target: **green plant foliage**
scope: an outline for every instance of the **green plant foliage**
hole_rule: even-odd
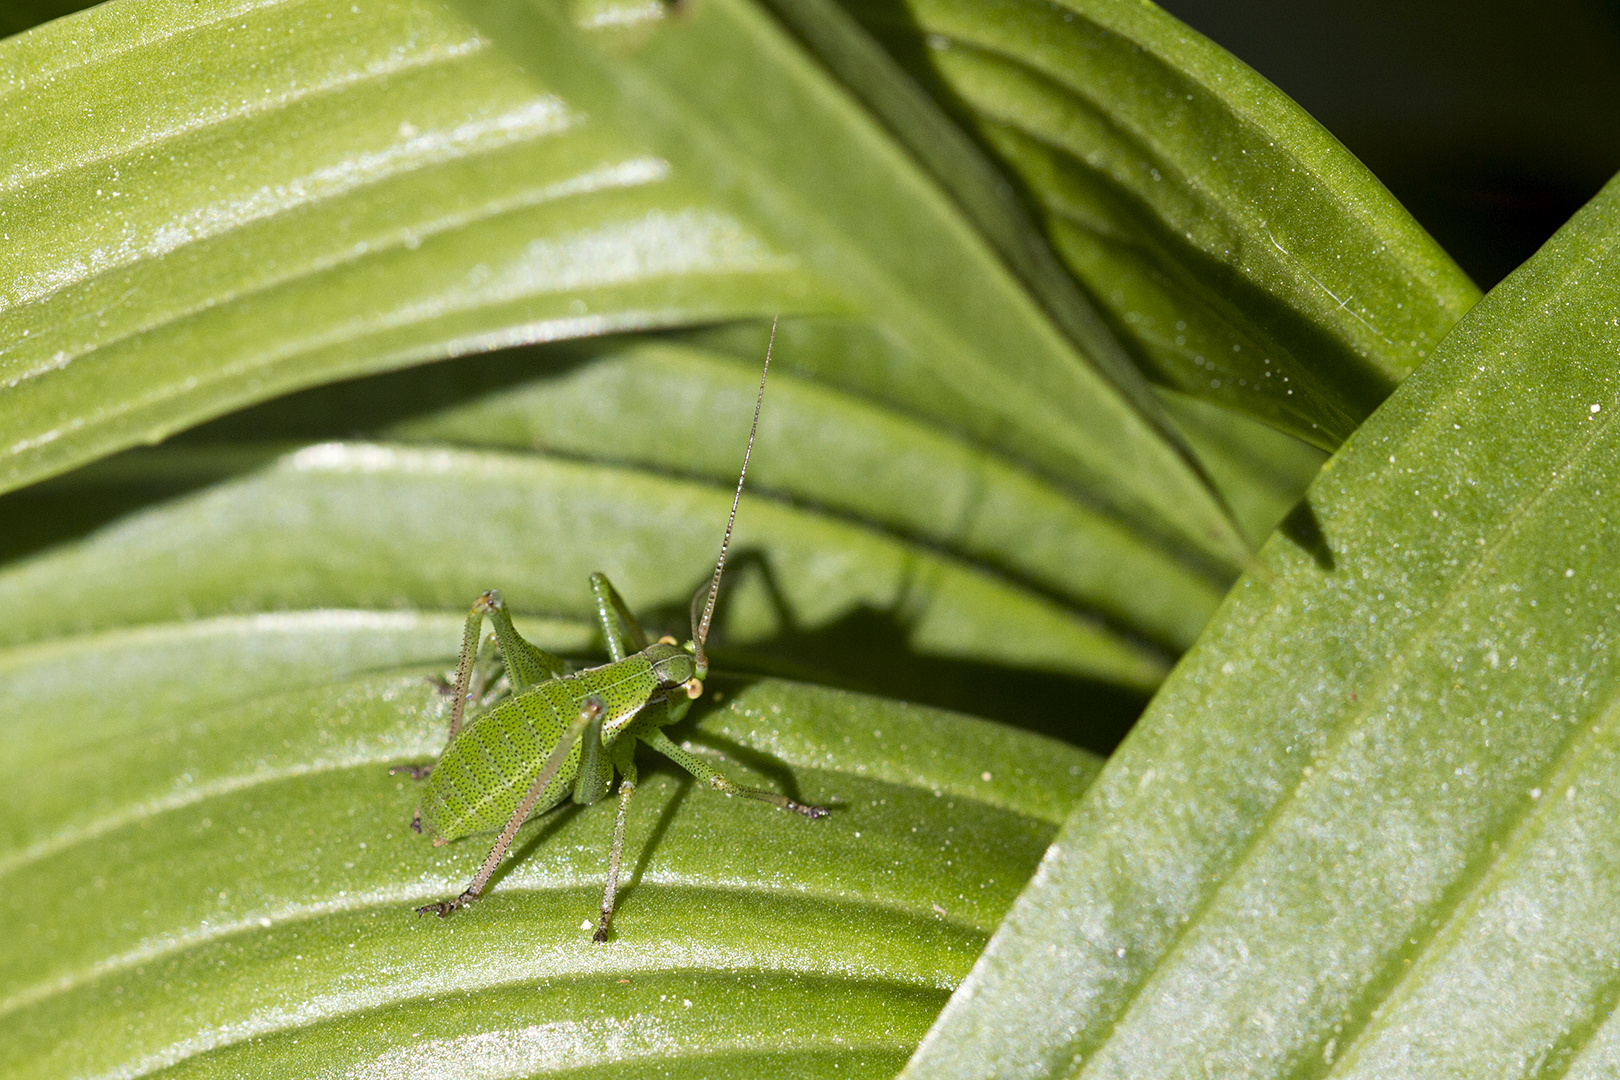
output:
[[[677,736],[736,775],[832,805],[833,817],[814,824],[709,792],[660,767],[638,789],[629,830],[631,876],[610,945],[596,946],[579,926],[597,904],[615,803],[550,815],[528,825],[484,901],[448,921],[414,916],[411,907],[459,891],[484,854],[483,836],[438,849],[406,827],[416,795],[388,765],[430,759],[443,741],[442,699],[416,668],[378,667],[401,657],[434,655],[458,635],[455,618],[327,611],[205,620],[69,638],[0,652],[4,783],[28,816],[7,815],[0,859],[11,937],[0,959],[0,1070],[7,1076],[132,1075],[170,1066],[180,1075],[393,1074],[507,1060],[503,1075],[620,1061],[647,1067],[701,1057],[710,1076],[813,1075],[818,1068],[891,1076],[976,954],[1098,762],[1080,750],[954,714],[791,683],[726,680]],[[579,644],[569,627],[532,623],[526,629],[559,646]]]
[[[1210,575],[1198,574],[1056,487],[949,433],[790,371],[773,372],[748,478],[750,497],[769,492],[945,550],[1030,584],[1177,652],[1189,645],[1223,591]],[[531,350],[457,364],[428,366],[384,380],[365,380],[290,397],[204,427],[185,439],[216,451],[252,439],[324,439],[362,433],[381,440],[542,452],[574,459],[596,459],[663,475],[674,472],[719,486],[734,484],[758,385],[758,359],[765,345],[750,332],[735,355],[694,341],[636,336]],[[782,329],[783,355],[814,349],[813,336],[797,326]],[[696,582],[703,558],[683,567],[671,561],[668,571]],[[1274,522],[1284,507],[1262,497],[1263,512]]]
[[[499,0],[118,0],[0,42],[0,780],[9,794],[0,843],[10,941],[0,953],[0,1075],[523,1075],[894,1076],[963,977],[1099,765],[1088,753],[939,705],[1110,748],[1333,447],[1474,299],[1466,280],[1341,148],[1251,72],[1145,7],[842,8],[810,0]],[[630,817],[630,881],[609,947],[576,929],[599,899],[613,808],[565,810],[528,824],[483,902],[443,923],[409,911],[462,889],[486,850],[473,839],[436,849],[405,827],[416,795],[387,765],[431,759],[442,743],[442,702],[426,680],[448,668],[472,597],[499,586],[535,640],[582,658],[597,651],[586,574],[606,570],[649,626],[684,633],[687,598],[713,565],[773,315],[781,315],[771,379],[714,641],[719,678],[675,737],[745,780],[832,804],[832,818],[812,823],[709,793],[662,766],[645,776]]]
[[[467,20],[431,1],[402,5],[220,3],[180,9],[116,4],[16,39],[8,110],[14,145],[6,210],[5,316],[30,329],[0,374],[11,386],[0,421],[19,436],[2,450],[9,487],[291,388],[478,347],[784,310],[881,316],[906,358],[886,397],[1002,445],[1133,519],[1161,521],[1196,549],[1240,559],[1245,545],[1125,359],[1078,353],[922,173],[758,10],[740,0],[716,0],[673,20],[656,7],[633,34],[623,12],[477,4]],[[177,37],[205,69],[150,108],[143,89],[164,78]],[[86,58],[51,44],[53,34],[96,33],[137,39]],[[87,113],[77,105],[86,96],[125,104]]]
[[[1603,1076],[1614,1074],[1620,798],[1620,591],[1613,572],[1620,555],[1612,509],[1620,463],[1620,180],[1614,182],[1464,320],[1435,355],[1326,466],[1307,497],[1317,527],[1314,543],[1278,536],[1261,552],[1268,574],[1245,578],[1063,829],[1038,874],[907,1072],[914,1077],[1242,1077]]]

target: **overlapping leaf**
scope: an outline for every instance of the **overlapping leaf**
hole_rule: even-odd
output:
[[[961,975],[1096,765],[1084,752],[947,713],[787,683],[716,682],[726,703],[675,733],[734,774],[833,805],[833,817],[814,824],[710,793],[660,768],[643,782],[630,818],[631,875],[612,944],[598,947],[578,925],[596,904],[614,806],[560,812],[528,826],[486,900],[448,922],[414,917],[411,906],[458,891],[484,854],[475,840],[437,849],[405,827],[416,795],[387,765],[431,757],[442,739],[440,697],[415,670],[376,665],[435,652],[458,633],[454,618],[330,611],[209,620],[76,638],[1,652],[4,782],[30,813],[7,818],[0,860],[13,934],[0,960],[0,1068],[9,1076],[134,1075],[171,1067],[177,1075],[391,1075],[477,1065],[485,1075],[515,1075],[587,1065],[652,1068],[701,1057],[708,1075],[892,1074]],[[530,625],[555,646],[579,642],[567,627]]]
[[[879,318],[902,345],[884,397],[1001,446],[1135,520],[1158,521],[1195,549],[1238,558],[1243,545],[1132,369],[1078,353],[954,211],[950,202],[768,19],[744,3],[718,2],[668,20],[660,7],[560,12],[547,5],[475,6],[467,20],[432,2],[381,6],[221,2],[182,9],[115,5],[42,28],[10,45],[7,116],[5,312],[7,475],[13,485],[286,389],[480,346],[775,311],[855,312]],[[87,54],[51,44],[78,29],[119,46]],[[183,40],[188,79],[167,77]],[[87,96],[109,105],[86,113],[76,104]]]
[[[1310,491],[1317,543],[1275,538],[1262,553],[1270,574],[1244,580],[1064,828],[1034,880],[906,1073],[913,1077],[1276,1077],[1603,1076],[1614,1072],[1620,873],[1620,708],[1620,550],[1611,509],[1620,471],[1620,181],[1614,183],[1465,319],[1436,355],[1330,462]]]
[[[792,373],[778,372],[771,380],[748,478],[750,494],[772,492],[971,559],[1176,652],[1190,643],[1220,595],[1218,583],[1141,541],[1064,491],[932,426]],[[720,487],[734,482],[759,381],[752,333],[740,337],[738,354],[693,340],[622,338],[421,369],[385,380],[366,380],[289,398],[199,429],[186,442],[218,449],[246,439],[332,439],[361,433],[381,439],[544,452],[572,459],[604,460],[654,474],[703,478]],[[795,329],[784,334],[797,350],[813,347],[813,339]],[[1260,508],[1274,522],[1283,509],[1273,497]],[[683,570],[694,579],[704,559]]]
[[[1076,0],[1052,4],[939,0],[886,4],[850,1],[846,5],[937,98],[971,125],[1000,164],[1025,186],[1055,247],[1152,378],[1194,396],[1248,412],[1320,446],[1334,448],[1429,352],[1479,295],[1472,283],[1354,158],[1301,109],[1241,62],[1151,5],[1119,0]],[[816,0],[779,0],[788,10],[812,5]]]
[[[854,513],[1014,576],[1102,621],[1125,651],[1183,648],[1208,611],[1236,541],[1151,416],[1158,409],[1109,358],[1107,332],[1086,339],[1094,371],[1053,328],[1067,323],[1049,288],[1029,296],[986,241],[963,233],[954,203],[774,27],[739,5],[672,22],[652,8],[484,9],[464,18],[431,4],[379,6],[241,3],[176,9],[118,3],[5,43],[11,171],[7,187],[9,387],[3,398],[15,482],[298,384],[514,338],[542,338],[775,309],[859,312],[869,323],[798,321],[785,327],[783,359],[831,385],[871,398],[913,421],[905,436],[950,449],[953,497],[919,519],[872,467],[798,471],[781,493]],[[1265,533],[1313,462],[1279,445],[1246,458],[1227,424],[1199,447],[1253,535]],[[716,475],[702,434],[660,442],[655,468]],[[648,414],[598,409],[586,456],[617,461],[616,444]],[[710,51],[734,58],[724,73],[682,67]],[[766,89],[734,95],[739,79]]]
[[[464,609],[485,587],[500,586],[519,611],[586,616],[593,610],[586,579],[593,571],[607,572],[630,602],[671,632],[686,632],[686,602],[709,573],[730,500],[725,489],[535,455],[332,441],[276,455],[261,448],[246,464],[269,463],[117,520],[77,542],[60,543],[0,570],[0,604],[7,642],[20,642],[192,615],[313,607]],[[897,693],[914,687],[934,700],[983,674],[1003,672],[991,685],[1017,684],[1004,673],[1024,672],[1147,690],[1163,675],[1165,654],[1003,578],[869,528],[770,501],[750,499],[740,516],[722,622],[725,643],[758,644],[793,669]],[[246,448],[159,451],[115,463],[120,472],[143,470],[153,484],[188,473],[241,469]],[[18,511],[56,519],[85,494],[94,474],[10,502]],[[1072,737],[1085,738],[1086,711],[1073,700],[1043,710]],[[1002,708],[1029,709],[1027,689]]]

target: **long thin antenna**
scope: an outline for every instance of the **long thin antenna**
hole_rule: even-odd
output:
[[[707,596],[700,622],[696,618],[696,606],[694,602],[694,642],[698,661],[706,666],[705,644],[728,551],[749,461],[757,430],[771,354],[779,316],[773,319],[748,442],[716,569]]]

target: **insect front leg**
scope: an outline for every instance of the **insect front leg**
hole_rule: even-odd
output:
[[[772,804],[784,810],[798,813],[812,819],[828,816],[830,811],[823,807],[800,804],[779,793],[746,787],[735,783],[675,744],[660,730],[654,729],[640,733],[640,738],[652,747],[713,788],[727,794],[743,796]]]
[[[583,702],[580,714],[565,730],[556,747],[508,821],[468,888],[453,900],[425,905],[416,909],[418,914],[433,913],[442,918],[480,898],[483,889],[509,847],[519,828],[532,812],[544,793],[562,769],[576,741],[594,724],[599,728],[607,707],[600,696],[592,694]]]
[[[612,661],[620,661],[630,654],[644,650],[648,644],[647,636],[605,574],[597,572],[589,577],[598,619]]]

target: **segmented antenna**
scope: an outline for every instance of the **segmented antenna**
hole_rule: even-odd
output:
[[[748,465],[755,439],[774,339],[779,316],[773,319],[750,433],[740,474],[717,565],[699,621],[695,596],[693,607],[693,638],[699,663],[706,663],[704,648],[715,605]]]

